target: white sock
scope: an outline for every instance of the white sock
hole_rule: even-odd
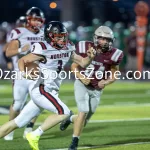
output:
[[[34,131],[32,133],[37,136],[41,136],[44,132],[41,128],[42,127],[39,127]]]
[[[77,137],[79,140],[80,136],[75,136],[73,133],[73,138],[76,137]]]
[[[73,124],[73,119],[74,115],[73,114],[70,118],[70,120]]]

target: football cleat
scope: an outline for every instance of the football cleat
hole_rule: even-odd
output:
[[[3,140],[11,141],[9,140],[13,140],[14,132],[13,130],[12,132],[11,132],[3,138],[5,139]]]
[[[29,133],[27,133],[26,138],[28,141],[31,148],[33,148],[33,150],[39,150],[38,143],[38,142],[40,138],[40,136],[36,136],[32,134],[34,133],[31,132]]]
[[[77,150],[79,140],[78,137],[74,137],[73,136],[72,141],[68,149],[69,150]]]
[[[60,130],[62,131],[66,130],[68,126],[73,122],[70,121],[70,117],[75,114],[71,111],[70,112],[69,118],[68,116],[67,119],[66,119],[60,123]]]
[[[27,133],[28,133],[32,132],[32,128],[30,127],[26,128],[25,128],[23,136],[24,139],[26,139],[26,137]]]

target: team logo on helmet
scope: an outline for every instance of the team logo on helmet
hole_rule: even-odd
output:
[[[54,47],[57,49],[61,49],[65,47],[68,41],[68,34],[67,30],[63,24],[61,22],[57,21],[52,21],[46,25],[44,29],[44,34],[45,40],[49,43]]]

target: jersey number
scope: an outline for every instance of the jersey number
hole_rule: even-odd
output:
[[[100,66],[96,71],[94,71],[95,69],[94,65],[90,64],[86,69],[84,74],[88,77],[90,77],[91,78],[95,72],[96,77],[99,79],[101,79],[103,77],[103,73],[105,69],[105,67],[104,66]]]
[[[35,45],[33,45],[31,52],[34,52],[35,48]]]

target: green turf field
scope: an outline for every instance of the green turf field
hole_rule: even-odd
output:
[[[150,83],[138,82],[118,82],[107,87],[104,91],[101,99],[101,103],[91,121],[84,130],[80,140],[80,147],[83,149],[108,150],[150,150],[150,88]],[[40,150],[44,150],[61,149],[67,148],[70,143],[71,139],[72,129],[71,125],[67,130],[63,132],[59,131],[59,126],[56,126],[54,129],[50,130],[44,134],[41,138],[40,143]],[[14,141],[4,141],[2,138],[0,141],[0,150],[30,150],[27,141],[22,139],[23,129],[18,129],[15,133],[15,137]],[[60,98],[75,112],[77,112],[74,99],[73,88],[73,83],[64,83],[61,87],[60,94]],[[10,105],[12,100],[11,84],[8,80],[8,82],[0,82],[0,106]],[[37,124],[39,124],[45,119],[49,112],[45,111],[38,119]],[[0,124],[2,124],[8,120],[8,115],[0,115]]]

